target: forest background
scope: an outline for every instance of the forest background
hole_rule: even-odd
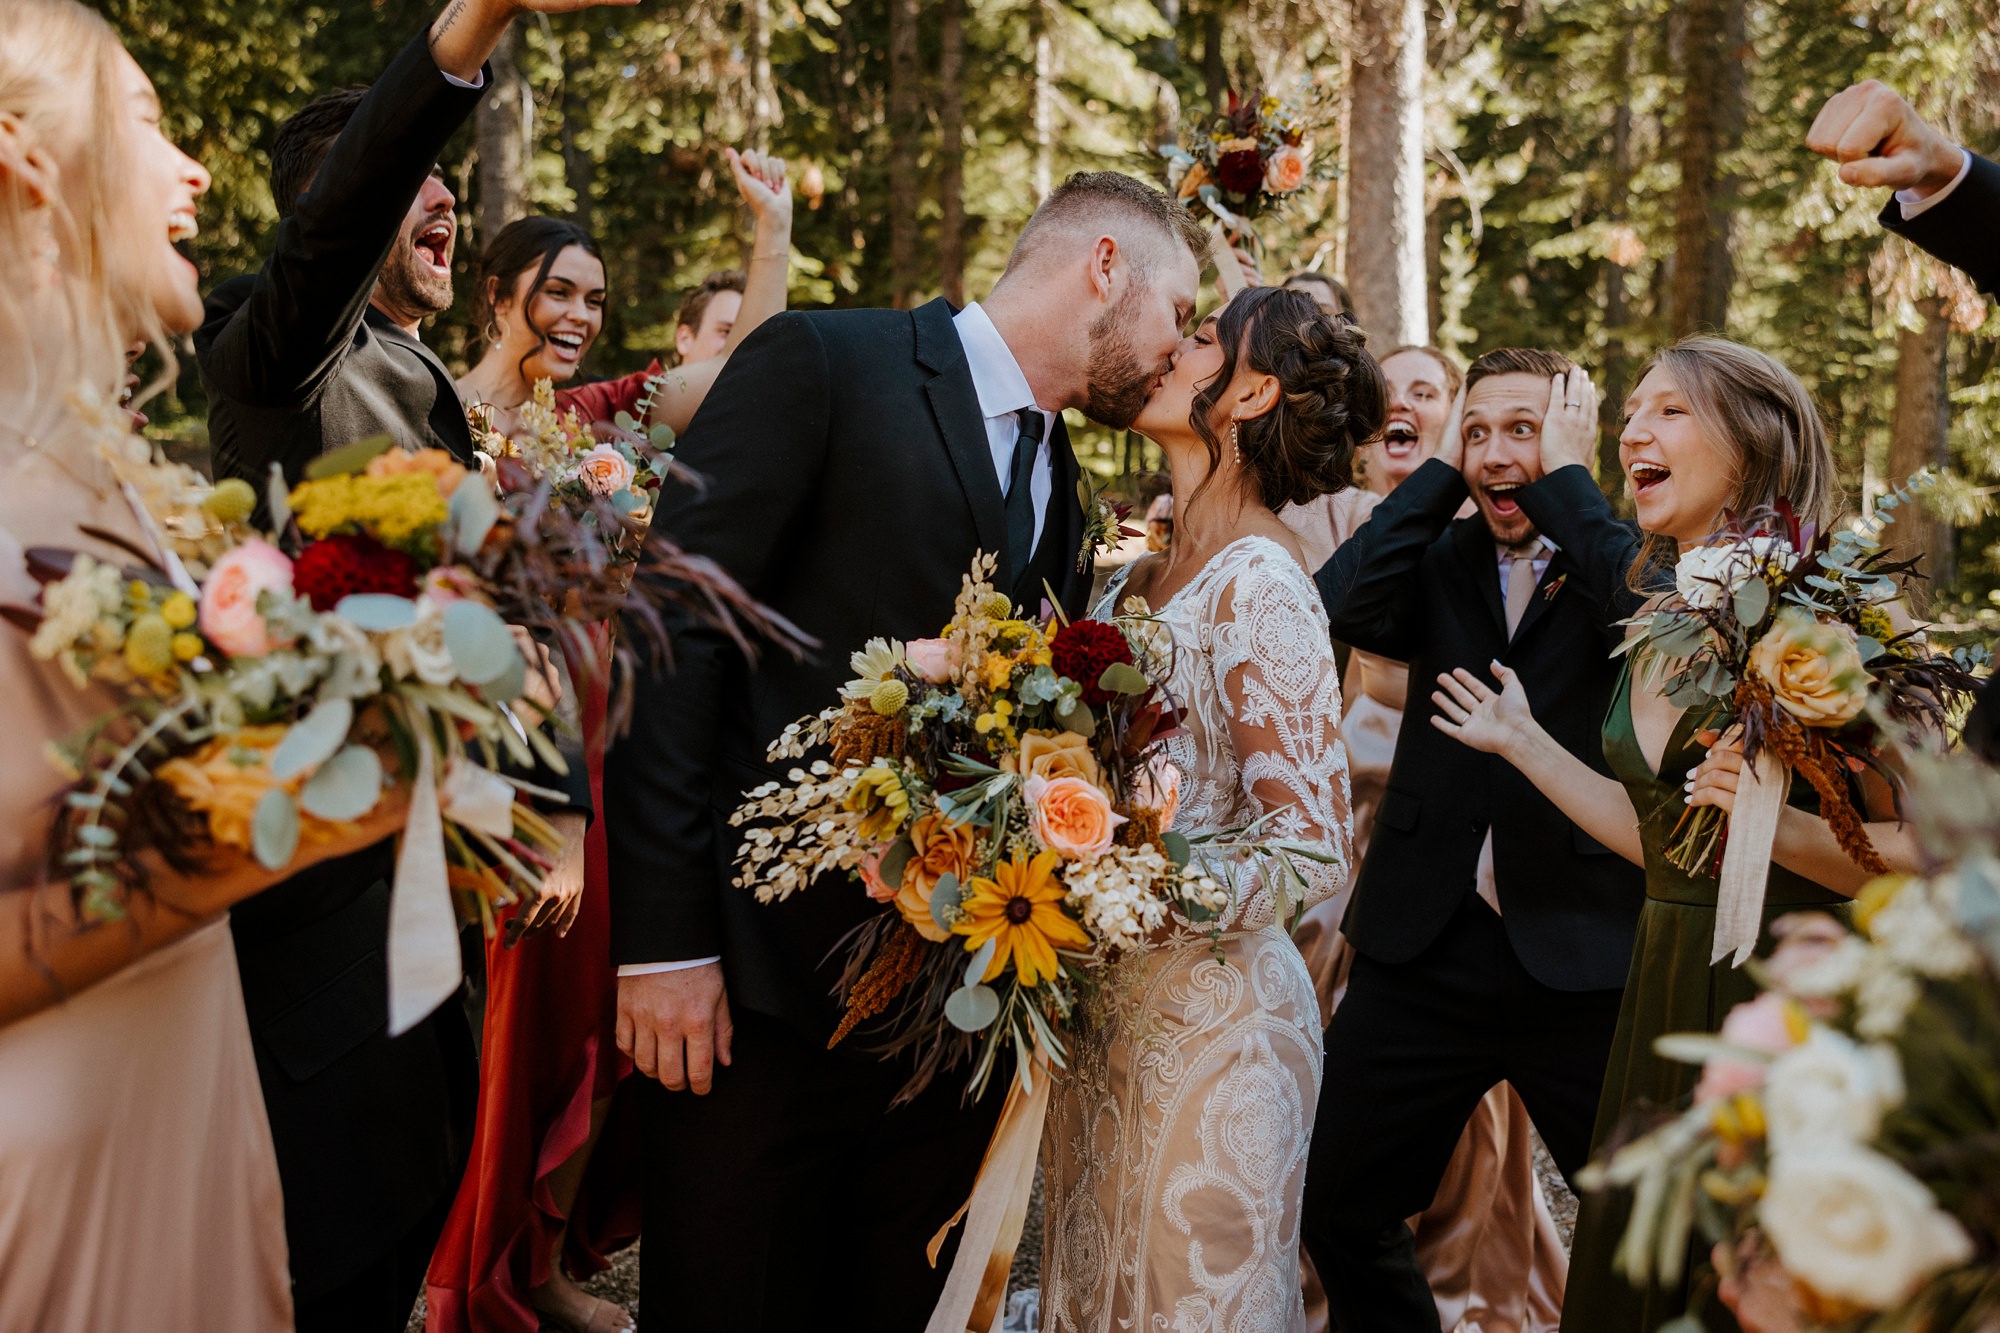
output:
[[[611,277],[606,331],[587,369],[619,374],[669,346],[678,299],[708,271],[741,263],[750,237],[719,150],[735,143],[786,155],[796,190],[794,305],[911,305],[936,295],[976,299],[1000,272],[1013,237],[1044,191],[1073,169],[1113,167],[1161,178],[1159,146],[1233,90],[1298,95],[1324,108],[1315,151],[1335,158],[1339,173],[1259,224],[1266,281],[1311,266],[1344,278],[1374,346],[1433,341],[1463,359],[1499,345],[1549,346],[1591,367],[1606,395],[1599,479],[1624,503],[1615,450],[1619,405],[1651,350],[1684,333],[1710,329],[1774,352],[1806,379],[1826,414],[1856,510],[1925,465],[1944,473],[1921,520],[1899,519],[1893,540],[1923,546],[1936,579],[1935,615],[1961,628],[2000,626],[2000,315],[1959,277],[1877,227],[1882,192],[1849,190],[1802,142],[1822,100],[1860,77],[1882,78],[1975,152],[2000,149],[2000,0],[809,0],[643,0],[642,5],[519,25],[495,60],[493,90],[443,165],[461,203],[460,303],[426,335],[452,362],[474,353],[468,263],[485,236],[524,211],[571,215],[598,235]],[[95,0],[160,87],[171,134],[215,173],[193,250],[208,285],[259,266],[275,225],[266,156],[277,123],[319,91],[368,81],[432,14],[433,0]],[[1088,464],[1128,490],[1159,458],[1134,438],[1093,429],[1078,433]],[[174,391],[149,406],[155,435],[192,444],[203,437],[200,387],[185,363]]]

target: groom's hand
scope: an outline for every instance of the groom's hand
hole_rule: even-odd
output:
[[[616,1039],[619,1050],[631,1058],[641,1074],[657,1079],[667,1090],[705,1094],[711,1089],[715,1064],[730,1065],[733,1028],[719,962],[673,971],[618,978]]]
[[[636,5],[640,0],[450,0],[429,30],[428,42],[439,69],[468,84],[478,79],[482,67],[492,54],[510,22],[522,12],[558,13],[606,5],[623,6]]]

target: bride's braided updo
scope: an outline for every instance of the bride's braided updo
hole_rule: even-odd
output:
[[[1267,286],[1244,291],[1231,300],[1218,317],[1215,337],[1224,357],[1219,374],[1195,395],[1189,421],[1208,449],[1212,477],[1227,448],[1228,422],[1218,420],[1217,404],[1236,373],[1238,356],[1253,370],[1276,378],[1280,397],[1271,411],[1241,421],[1236,445],[1248,488],[1272,512],[1351,485],[1353,455],[1384,428],[1388,393],[1382,370],[1365,348],[1366,335],[1346,317],[1327,317],[1307,293]]]

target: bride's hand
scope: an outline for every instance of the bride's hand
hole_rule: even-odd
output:
[[[1532,711],[1517,674],[1495,660],[1490,668],[1502,687],[1497,692],[1463,667],[1437,677],[1440,688],[1431,695],[1438,711],[1430,720],[1437,729],[1478,751],[1507,755],[1534,723]]]

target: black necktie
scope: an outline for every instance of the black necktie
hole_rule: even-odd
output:
[[[1024,575],[1033,556],[1035,521],[1031,478],[1036,457],[1042,441],[1045,427],[1042,415],[1034,407],[1025,407],[1015,413],[1020,425],[1014,450],[1004,508],[1006,544],[1010,578],[1017,582]]]

